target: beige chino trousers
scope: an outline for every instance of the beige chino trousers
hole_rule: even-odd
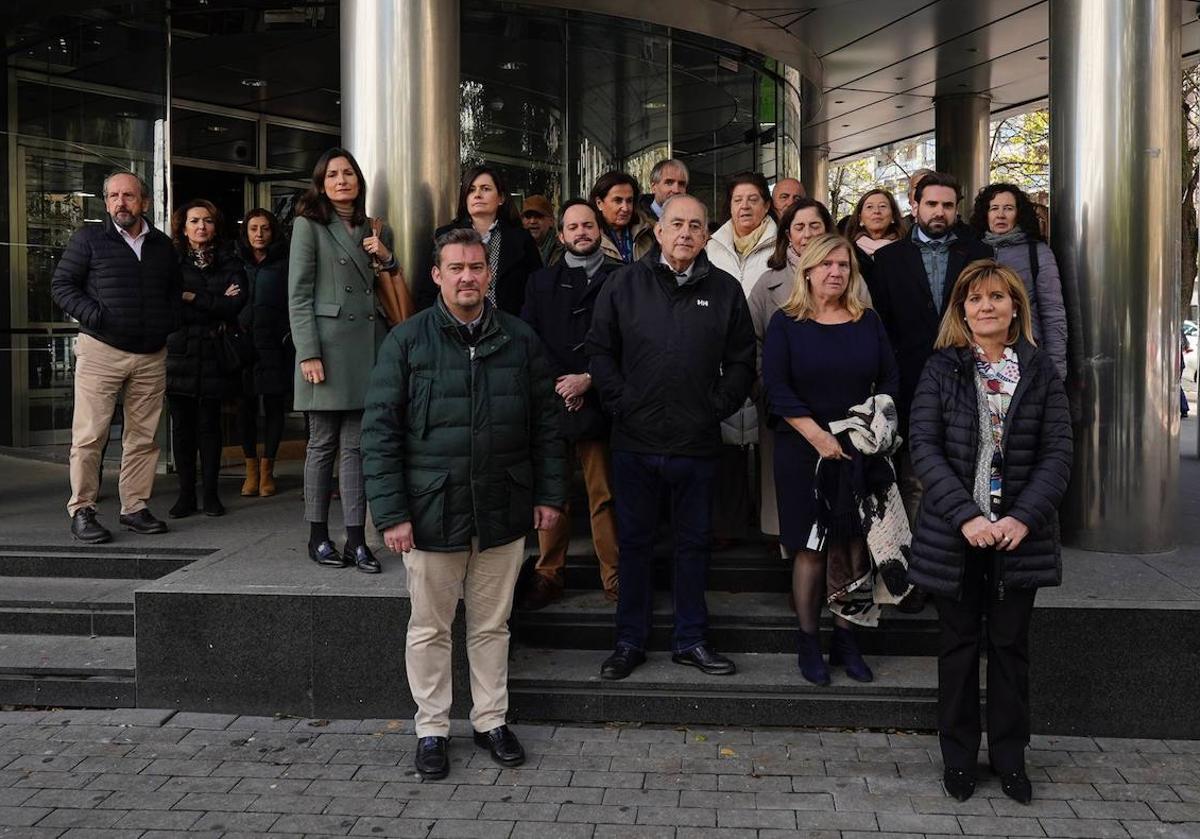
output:
[[[509,620],[516,581],[525,555],[525,537],[480,552],[475,538],[469,551],[442,553],[415,549],[404,555],[412,609],[406,639],[406,669],[410,689],[417,706],[415,725],[417,737],[449,736],[452,698],[451,653],[451,628],[460,596],[465,605],[467,645],[472,700],[471,721],[475,730],[483,733],[506,723],[508,705],[508,682]]]
[[[66,509],[71,517],[80,509],[95,506],[99,487],[100,462],[118,396],[124,390],[122,456],[119,480],[120,512],[127,515],[145,508],[152,492],[159,451],[155,437],[163,405],[166,376],[166,349],[147,354],[125,352],[85,334],[79,334],[75,344],[74,404],[69,469],[72,494]]]

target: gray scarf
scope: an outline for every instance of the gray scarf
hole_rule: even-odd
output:
[[[592,254],[585,256],[575,254],[568,250],[564,252],[563,258],[566,265],[570,268],[584,268],[589,283],[591,281],[602,264],[604,260],[604,255],[601,249],[597,248]]]
[[[984,233],[982,238],[984,242],[995,249],[999,249],[1000,247],[1020,245],[1027,243],[1028,239],[1024,231],[1019,228],[1015,228],[1007,233],[1001,234],[996,234],[989,231]]]

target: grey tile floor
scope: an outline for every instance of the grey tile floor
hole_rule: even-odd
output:
[[[1029,807],[1010,802],[983,768],[976,797],[961,805],[943,795],[935,736],[867,731],[515,725],[529,757],[520,769],[502,769],[472,745],[466,723],[456,723],[451,745],[452,772],[444,782],[422,783],[411,768],[411,723],[397,720],[306,720],[131,709],[116,711],[0,711],[0,835],[18,837],[329,836],[637,839],[723,837],[731,839],[854,839],[933,836],[1026,837],[1200,837],[1200,741],[1034,736],[1027,759],[1036,797]]]

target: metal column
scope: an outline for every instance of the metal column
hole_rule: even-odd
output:
[[[1064,517],[1070,539],[1084,549],[1129,553],[1164,551],[1174,546],[1178,496],[1178,444],[1179,262],[1181,210],[1180,9],[1174,0],[1051,0],[1050,7],[1051,58],[1050,77],[1052,204],[1053,241],[1064,280],[1064,293],[1075,297],[1082,317],[1082,358],[1072,362],[1082,395],[1083,423],[1077,432],[1073,478]]]
[[[459,59],[460,23],[458,0],[341,0],[342,142],[361,164],[368,186],[368,213],[386,218],[394,231],[397,257],[409,280],[429,271],[433,229],[453,217],[460,171]]]
[[[829,147],[825,145],[802,146],[800,155],[801,171],[800,178],[805,188],[807,196],[826,204],[828,203],[828,179]]]
[[[936,164],[938,171],[953,175],[960,183],[963,195],[962,210],[968,212],[975,195],[990,181],[990,96],[978,94],[957,94],[937,97],[935,101],[935,130]]]

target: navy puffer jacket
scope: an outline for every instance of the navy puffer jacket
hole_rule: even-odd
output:
[[[979,426],[974,359],[969,348],[936,350],[922,372],[912,404],[909,443],[914,469],[925,489],[913,538],[909,581],[930,593],[960,598],[961,584],[968,546],[960,530],[963,524],[982,513],[972,492],[979,441]],[[1003,586],[1024,589],[1058,585],[1061,581],[1061,555],[1057,512],[1069,482],[1072,456],[1072,436],[1067,398],[1051,357],[1023,340],[1016,346],[1021,376],[1004,424],[1002,514],[1014,516],[1029,528],[1028,535],[1014,551],[1001,551]]]

